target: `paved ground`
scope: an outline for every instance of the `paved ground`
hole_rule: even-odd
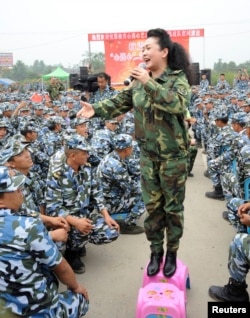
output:
[[[199,150],[193,171],[195,177],[188,178],[185,205],[185,228],[178,256],[189,268],[191,288],[187,293],[187,318],[207,318],[207,303],[211,300],[208,295],[208,289],[211,284],[225,285],[228,280],[227,261],[229,244],[235,232],[229,224],[222,219],[221,214],[225,207],[225,201],[212,200],[205,197],[205,192],[212,190],[212,182],[203,176],[205,169],[205,156]],[[123,235],[114,243],[104,246],[87,245],[87,255],[83,260],[86,266],[86,273],[76,276],[87,287],[90,297],[90,308],[86,318],[135,318],[136,305],[138,292],[142,282],[143,270],[147,263],[150,255],[149,246],[144,234],[134,236]],[[250,278],[248,278],[248,285],[250,285]]]

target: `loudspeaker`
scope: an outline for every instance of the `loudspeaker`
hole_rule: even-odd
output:
[[[192,63],[192,64],[191,68],[193,73],[199,73],[200,71],[199,63]]]
[[[79,76],[77,73],[73,73],[75,74],[70,74],[69,77],[69,84],[70,88],[72,88],[73,90],[74,85],[78,82]]]
[[[80,67],[80,78],[84,78],[84,76],[88,75],[88,67],[84,66],[82,67]]]
[[[191,75],[191,85],[200,85],[200,76],[201,76],[199,72],[197,73],[192,72]]]
[[[211,84],[211,69],[205,69],[201,70],[201,76],[204,74],[206,74],[206,78],[208,79],[210,86]]]

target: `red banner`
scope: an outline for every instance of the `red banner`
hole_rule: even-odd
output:
[[[140,63],[142,60],[142,47],[147,37],[147,32],[127,32],[125,33],[101,33],[89,34],[88,37],[89,41],[104,41],[105,51],[105,72],[111,76],[112,84],[114,85],[118,85],[122,84],[124,80],[129,76],[130,70]],[[192,29],[190,30],[167,30],[173,42],[177,42],[183,45],[183,46],[189,53],[189,37],[204,37],[204,29]]]

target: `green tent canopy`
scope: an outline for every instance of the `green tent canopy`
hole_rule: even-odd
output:
[[[50,73],[42,76],[43,79],[45,80],[49,79],[53,77],[58,78],[62,80],[64,80],[68,79],[70,74],[65,71],[60,67],[57,68],[57,69]]]
[[[57,68],[57,69],[52,72],[48,74],[43,75],[42,78],[42,89],[44,88],[44,84],[43,82],[44,80],[48,80],[53,77],[57,78],[61,80],[65,80],[67,81],[67,85],[66,85],[68,88],[69,84],[69,78],[70,74],[65,71],[60,67]]]

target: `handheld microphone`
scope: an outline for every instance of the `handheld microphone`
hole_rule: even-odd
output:
[[[123,84],[126,86],[129,86],[134,79],[134,77],[133,76],[129,76],[126,80],[125,79]],[[146,64],[144,63],[140,63],[138,66],[141,68],[146,69]]]

